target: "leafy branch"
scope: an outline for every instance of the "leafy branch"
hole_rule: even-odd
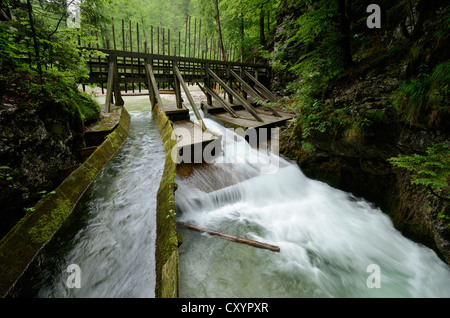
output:
[[[401,155],[397,157],[391,158],[388,161],[395,166],[403,168],[414,173],[411,178],[411,184],[424,185],[432,194],[441,199],[448,201],[450,201],[449,193],[450,171],[450,149],[446,146],[442,144],[436,144],[426,150],[426,155],[415,154],[410,156]]]

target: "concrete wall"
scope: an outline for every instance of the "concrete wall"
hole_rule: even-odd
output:
[[[179,285],[179,257],[178,253],[179,237],[176,230],[175,207],[175,199],[174,194],[178,185],[174,181],[176,174],[176,163],[172,160],[171,155],[172,148],[176,146],[176,141],[171,139],[173,130],[171,123],[157,104],[152,111],[153,120],[156,124],[166,151],[165,164],[164,170],[157,196],[157,209],[156,213],[157,223],[156,262],[156,279],[155,296],[158,298],[177,298]]]

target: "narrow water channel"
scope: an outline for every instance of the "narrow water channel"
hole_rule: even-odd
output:
[[[393,226],[388,216],[368,202],[320,182],[308,179],[296,165],[279,158],[279,169],[272,174],[261,173],[262,167],[275,160],[264,152],[249,148],[241,136],[226,134],[231,138],[225,138],[224,157],[214,164],[216,171],[226,170],[221,176],[220,184],[230,185],[210,193],[194,186],[179,177],[176,181],[179,185],[176,195],[178,220],[222,232],[277,245],[281,249],[279,253],[268,251],[179,228],[184,239],[180,249],[180,297],[187,297],[373,297],[450,297],[450,268],[431,250],[404,237]],[[205,119],[205,126],[225,135],[224,128],[211,120]],[[233,163],[226,158],[246,151],[248,155],[246,164],[241,158]],[[197,176],[196,184],[202,185],[202,176]],[[260,157],[260,164],[250,159]]]
[[[16,288],[16,296],[43,297],[154,297],[155,279],[155,248],[156,226],[155,222],[156,204],[156,195],[160,181],[164,164],[165,153],[158,130],[152,120],[148,96],[124,97],[127,110],[131,116],[130,130],[129,135],[114,157],[105,165],[95,180],[82,197],[67,222],[46,247],[38,261],[33,264]],[[70,264],[77,264],[81,270],[81,288],[68,288],[66,283],[70,274],[66,271]]]

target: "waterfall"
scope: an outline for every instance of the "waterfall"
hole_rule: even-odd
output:
[[[279,167],[275,173],[261,173],[262,167],[273,161],[273,154],[249,147],[242,137],[231,132],[213,121],[205,119],[206,127],[225,136],[223,144],[224,156],[212,164],[217,169],[227,170],[229,178],[240,176],[242,182],[230,181],[228,186],[208,193],[180,178],[176,180],[179,185],[176,195],[178,220],[203,227],[280,246],[280,254],[223,240],[219,238],[179,229],[185,238],[180,250],[180,296],[185,297],[450,297],[450,269],[431,249],[407,239],[395,228],[387,215],[367,201],[331,187],[324,183],[307,178],[296,165],[278,157]],[[248,162],[230,160],[230,156],[246,153]],[[251,158],[259,158],[259,165]]]

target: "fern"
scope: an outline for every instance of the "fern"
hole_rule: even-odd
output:
[[[400,156],[389,159],[389,162],[395,166],[403,168],[414,173],[410,182],[413,184],[426,186],[430,191],[432,193],[440,198],[447,200],[450,200],[449,193],[450,171],[450,149],[446,146],[442,144],[437,144],[427,149],[426,155],[415,154],[411,156],[400,155]]]

